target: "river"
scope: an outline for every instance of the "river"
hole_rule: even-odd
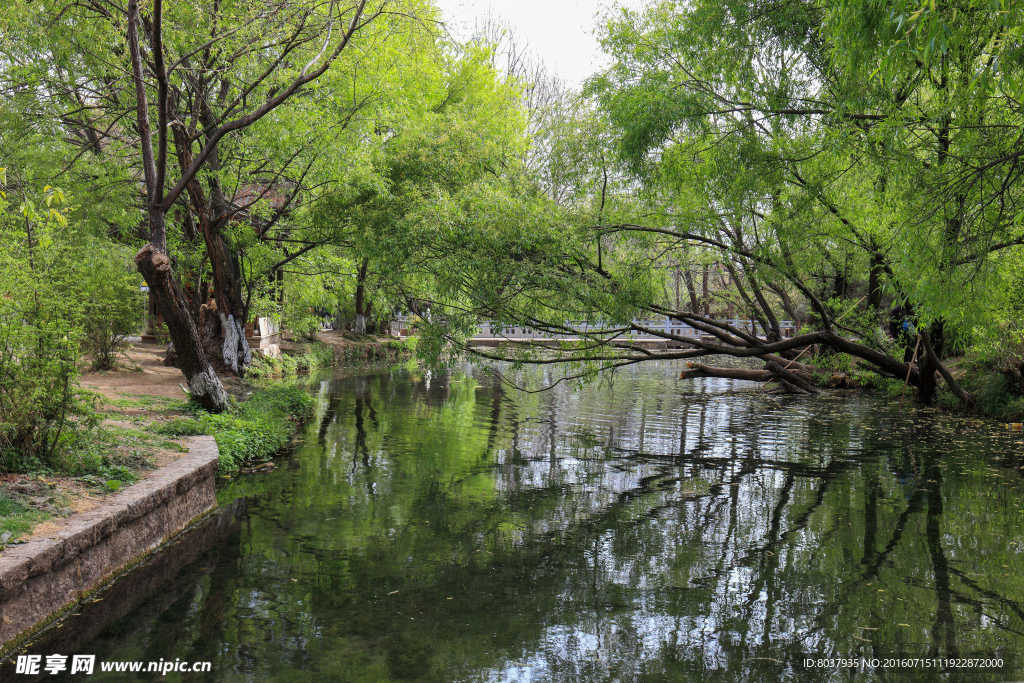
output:
[[[442,376],[407,366],[337,375],[312,387],[318,408],[301,444],[273,472],[222,482],[217,512],[32,647],[34,652],[92,653],[101,661],[210,661],[211,673],[160,676],[167,681],[667,681],[1024,680],[1024,443],[1000,424],[847,391],[807,398],[771,395],[749,382],[709,379],[677,381],[680,365],[660,361],[621,371],[611,381],[522,393],[476,368],[464,367]],[[552,381],[554,371],[527,371],[509,376],[522,382]],[[107,680],[152,680],[152,674],[118,674]]]

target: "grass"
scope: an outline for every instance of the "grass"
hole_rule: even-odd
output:
[[[27,506],[6,491],[0,491],[0,539],[9,534],[3,542],[29,534],[35,525],[53,516],[53,513]]]
[[[220,453],[221,475],[231,475],[248,463],[264,461],[288,446],[301,425],[312,414],[312,399],[304,389],[288,386],[256,387],[245,401],[236,404],[230,414],[210,415],[196,405],[180,399],[128,393],[112,400],[93,394],[93,401],[103,406],[101,410],[91,409],[91,424],[64,432],[58,454],[46,463],[26,462],[0,486],[0,547],[30,533],[35,525],[53,516],[70,514],[70,500],[86,491],[93,495],[103,495],[115,492],[138,481],[143,472],[154,468],[150,457],[158,449],[185,452],[186,448],[171,438],[202,434],[214,435]],[[332,365],[333,348],[315,343],[293,363],[293,369],[304,368],[305,372]],[[99,423],[103,418],[114,420],[121,424]],[[141,415],[125,414],[143,411]]]
[[[161,449],[183,452],[186,448],[162,436],[142,429],[146,421],[140,422],[115,411],[104,415],[132,423],[130,427],[102,423],[65,432],[61,449],[47,464],[34,463],[0,483],[0,537],[9,532],[7,543],[29,533],[36,524],[49,518],[71,514],[71,500],[86,491],[91,495],[104,495],[118,491],[137,482],[145,471],[155,469],[150,456]],[[149,407],[154,418],[174,409],[182,402],[158,397],[140,396],[104,401],[121,409]]]
[[[301,353],[296,354],[284,352],[278,357],[265,357],[258,354],[253,358],[253,362],[248,371],[247,377],[258,382],[274,379],[292,379],[315,372],[333,365],[334,357],[332,348],[328,345],[317,341],[304,344]]]
[[[232,412],[218,415],[209,414],[196,407],[187,407],[190,415],[152,426],[156,434],[170,436],[212,435],[216,440],[220,456],[220,475],[231,475],[247,464],[268,460],[288,445],[301,425],[312,414],[312,399],[304,389],[290,386],[256,389],[247,400],[237,405]]]
[[[286,351],[278,358],[257,356],[249,370],[247,377],[259,383],[269,380],[292,379],[311,374],[315,371],[351,362],[362,362],[378,360],[393,359],[410,354],[415,350],[416,338],[412,337],[402,340],[387,338],[383,339],[367,335],[355,335],[347,334],[343,337],[350,343],[340,344],[329,344],[318,341],[294,341],[301,347],[301,351],[297,353]]]

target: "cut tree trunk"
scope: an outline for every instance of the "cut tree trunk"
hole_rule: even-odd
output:
[[[210,412],[219,413],[228,409],[228,395],[204,353],[198,331],[192,318],[186,298],[173,275],[170,260],[166,254],[156,250],[152,244],[147,244],[137,253],[135,260],[137,267],[149,286],[173,342],[178,358],[178,364],[184,375],[188,384],[190,396]]]

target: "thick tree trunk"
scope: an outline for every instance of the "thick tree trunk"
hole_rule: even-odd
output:
[[[217,372],[226,372],[230,370],[225,366],[222,354],[222,335],[223,326],[215,304],[211,305],[203,305],[200,312],[199,321],[199,331],[205,356]]]
[[[223,228],[231,214],[216,174],[212,174],[210,182],[210,199],[206,196],[197,180],[190,182],[186,188],[197,214],[199,226],[206,246],[213,277],[213,294],[220,325],[203,325],[203,345],[211,362],[222,371],[242,377],[253,359],[245,333],[245,326],[248,321],[248,312],[243,295],[241,271],[238,255],[224,237]],[[176,126],[175,136],[180,168],[185,169],[192,163],[190,142]],[[209,156],[209,165],[215,171],[220,170],[219,154],[216,148]],[[202,109],[203,120],[209,125],[213,124],[212,114],[205,105]],[[215,331],[218,337],[207,337]]]
[[[944,379],[950,391],[964,404],[972,404],[976,398],[961,388],[941,360],[945,341],[944,324],[943,320],[937,320],[932,323],[930,330],[922,334],[922,339],[924,351],[921,355],[919,363],[920,369],[918,385],[918,396],[920,401],[929,402],[933,399],[937,387],[936,372]]]
[[[817,393],[820,391],[809,382],[811,374],[789,368],[785,368],[773,361],[767,361],[765,369],[724,368],[695,363],[690,363],[688,368],[680,373],[679,379],[686,379],[700,377],[712,377],[745,380],[759,382],[777,382],[785,392],[802,394]]]
[[[227,242],[222,229],[228,212],[222,208],[217,210],[218,219],[210,221],[204,221],[202,227],[214,281],[214,297],[223,332],[220,354],[226,370],[241,378],[252,361],[252,355],[245,333],[245,327],[248,320],[248,311],[244,301],[241,268],[237,252]],[[214,195],[221,195],[219,188],[214,188]],[[215,201],[215,205],[223,202]]]
[[[242,377],[252,360],[251,350],[245,335],[247,316],[242,295],[241,280],[237,257],[226,244],[222,234],[204,219],[201,223],[213,274],[213,293],[219,325],[200,325],[203,333],[202,346],[206,348],[210,362],[223,372],[227,372]]]
[[[679,379],[685,379],[701,377],[712,377],[762,382],[771,381],[775,376],[768,370],[714,367],[698,363],[691,363],[692,367],[688,367],[680,373]]]
[[[166,324],[178,356],[178,363],[188,383],[190,396],[208,410],[217,413],[225,411],[229,407],[227,393],[203,352],[200,338],[185,297],[173,275],[169,257],[154,248],[152,244],[147,244],[137,254],[134,261],[147,283]]]

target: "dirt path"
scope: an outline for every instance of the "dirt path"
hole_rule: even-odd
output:
[[[156,396],[168,399],[182,400],[188,397],[185,391],[185,379],[180,369],[163,365],[166,348],[166,344],[136,342],[126,353],[129,362],[121,361],[122,368],[111,372],[88,371],[81,374],[79,381],[82,387],[96,392],[109,399],[119,399],[143,396]],[[222,381],[229,392],[239,389],[241,384],[236,378],[221,376]]]
[[[83,389],[99,394],[95,408],[105,414],[96,438],[105,430],[107,435],[101,451],[110,463],[127,465],[143,481],[153,476],[157,469],[181,457],[187,452],[179,441],[155,434],[146,428],[154,423],[167,420],[176,403],[188,398],[183,389],[186,380],[179,369],[162,365],[167,345],[136,342],[119,361],[120,367],[114,371],[84,371],[78,380]],[[101,504],[109,492],[100,486],[84,481],[82,477],[6,474],[0,476],[0,493],[19,507],[22,521],[3,524],[10,533],[0,534],[5,541],[34,539],[51,535],[65,524],[69,514],[87,511]],[[245,385],[234,377],[221,377],[229,393],[239,393]]]

